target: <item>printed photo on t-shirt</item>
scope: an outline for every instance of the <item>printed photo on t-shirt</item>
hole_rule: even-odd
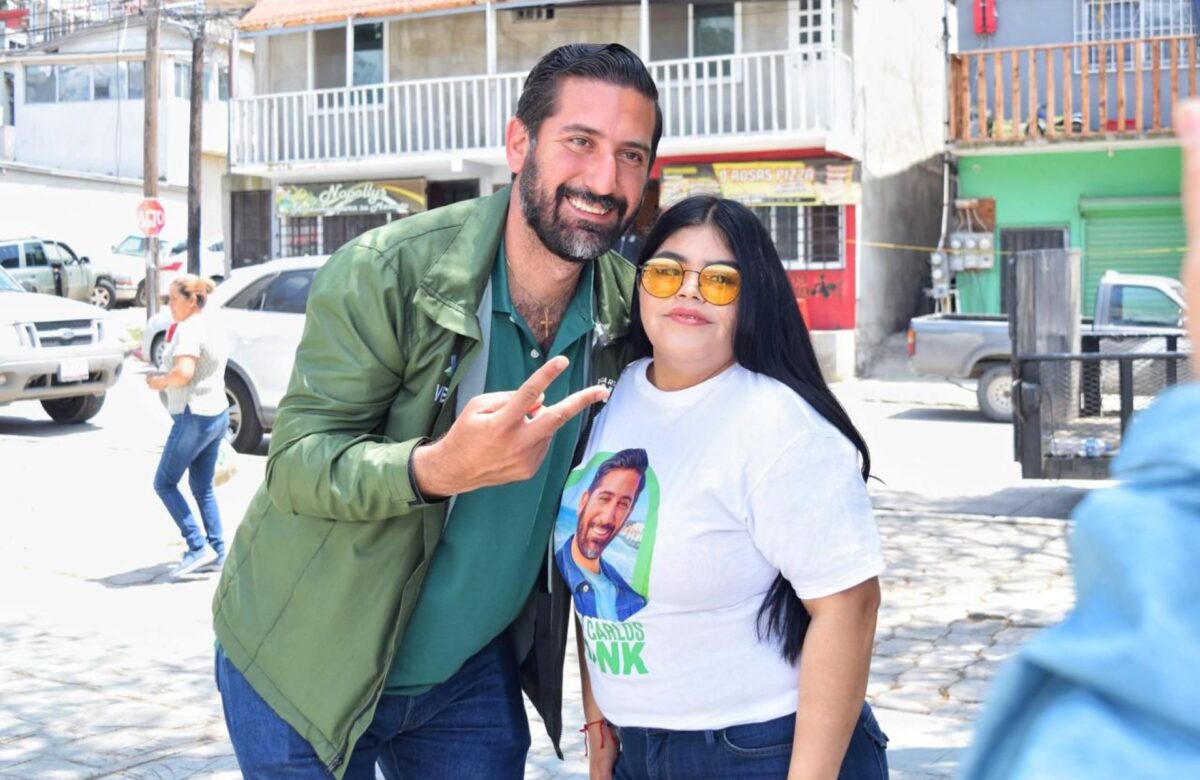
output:
[[[644,449],[627,449],[614,453],[600,452],[570,473],[565,487],[555,528],[555,556],[559,569],[572,592],[576,610],[583,616],[618,622],[624,621],[645,607],[649,598],[648,585],[659,501],[659,484]]]

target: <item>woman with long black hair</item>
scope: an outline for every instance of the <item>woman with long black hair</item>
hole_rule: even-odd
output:
[[[885,739],[864,699],[884,562],[865,484],[871,466],[866,444],[824,381],[781,262],[769,236],[752,212],[733,201],[698,195],[666,211],[646,239],[640,260],[631,337],[649,356],[628,366],[593,428],[585,455],[567,483],[555,535],[556,561],[574,596],[592,778],[886,778]]]

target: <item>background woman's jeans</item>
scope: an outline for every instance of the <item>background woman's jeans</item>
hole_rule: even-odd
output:
[[[162,454],[154,480],[154,488],[180,530],[190,550],[200,550],[206,541],[219,556],[225,551],[225,544],[222,538],[222,526],[214,491],[213,480],[220,442],[228,426],[228,410],[213,416],[194,415],[186,407],[183,413],[172,416],[174,422]],[[203,533],[178,486],[186,469],[188,473],[190,490],[199,508],[204,528]]]
[[[624,727],[618,728],[621,750],[614,772],[615,780],[642,780],[664,778],[675,780],[699,780],[711,778],[726,780],[784,780],[787,776],[794,738],[795,716],[789,715],[769,721],[709,731],[680,731]],[[888,777],[886,751],[887,739],[876,721],[869,705],[865,703],[853,733],[839,775],[839,780],[883,780]]]

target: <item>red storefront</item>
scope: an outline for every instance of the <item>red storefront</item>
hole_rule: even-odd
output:
[[[786,152],[752,153],[666,158],[657,161],[652,175],[658,184],[658,203],[663,209],[691,194],[710,193],[737,200],[752,208],[770,232],[811,330],[851,330],[855,329],[856,295],[855,285],[857,208],[861,200],[861,167],[855,160],[832,157],[825,150],[795,150]]]

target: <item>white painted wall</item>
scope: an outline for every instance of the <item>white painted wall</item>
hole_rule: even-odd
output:
[[[854,49],[858,122],[863,131],[863,201],[859,235],[865,243],[859,251],[858,362],[860,370],[873,361],[875,351],[889,335],[905,328],[909,317],[929,309],[922,289],[928,285],[928,255],[923,252],[890,249],[871,245],[877,243],[936,246],[940,229],[942,201],[941,155],[944,135],[945,61],[941,42],[943,3],[939,0],[906,0],[902,3],[862,3],[854,20]],[[952,15],[949,29],[955,30],[955,19]]]
[[[0,237],[33,235],[65,241],[78,253],[93,257],[108,252],[112,244],[137,231],[135,211],[143,196],[141,186],[97,182],[71,177],[27,173],[8,168],[0,171]],[[222,234],[220,174],[205,177],[205,193],[202,214],[202,234],[217,237]],[[178,188],[164,188],[158,196],[166,211],[165,235],[186,237],[186,192]]]
[[[15,161],[31,165],[140,179],[143,165],[143,102],[139,100],[84,101],[69,103],[24,103],[21,93],[18,97],[15,154]],[[168,158],[164,149],[159,154],[160,171],[165,170]]]

